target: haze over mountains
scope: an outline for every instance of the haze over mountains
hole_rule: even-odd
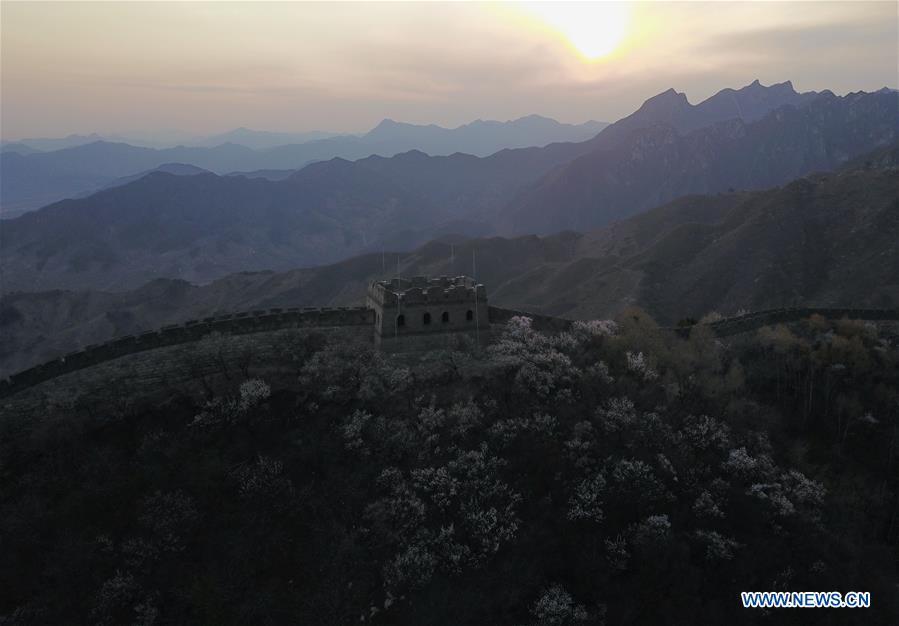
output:
[[[726,90],[692,107],[682,95],[669,91],[649,100],[637,112],[606,128],[590,141],[502,151],[484,158],[460,154],[437,158],[418,152],[350,161],[336,159],[311,165],[280,181],[208,174],[175,176],[157,172],[133,182],[82,199],[64,201],[4,223],[0,236],[3,289],[99,288],[133,289],[156,276],[204,282],[241,270],[281,270],[336,261],[367,251],[389,249],[407,250],[443,234],[547,234],[567,229],[589,230],[687,194],[771,187],[812,172],[833,168],[858,155],[897,140],[899,96],[894,92],[858,93],[839,98],[831,93],[797,94],[789,83],[766,88],[756,82],[740,90]],[[748,118],[726,118],[737,112]]]
[[[80,134],[71,134],[64,137],[45,137],[25,138],[14,141],[0,141],[0,152],[17,152],[21,154],[28,154],[53,151],[80,146],[99,141],[118,142],[129,142],[135,145],[147,147],[143,142],[135,138],[111,134],[102,135],[97,133],[91,133],[86,135]]]
[[[81,193],[76,197],[87,197],[98,191],[122,186],[138,180],[152,173],[159,172],[165,173],[177,176],[189,176],[211,172],[189,164],[179,163],[164,163],[157,167],[128,176],[115,179],[104,185],[98,190]]]
[[[254,149],[262,149],[291,144],[303,143],[325,139],[347,134],[322,131],[294,132],[284,132],[257,130],[241,127],[229,131],[204,137],[196,137],[179,143],[189,146],[197,146],[214,147],[222,144],[233,143]]]
[[[548,118],[534,115],[507,122],[477,121],[452,129],[432,125],[422,126],[385,120],[365,135],[330,136],[326,133],[276,133],[241,129],[172,147],[156,148],[106,140],[97,135],[73,136],[60,140],[25,140],[4,146],[0,160],[3,182],[0,192],[0,214],[10,217],[68,197],[73,197],[108,186],[112,180],[153,169],[164,163],[178,162],[187,163],[221,174],[244,170],[296,170],[313,161],[335,158],[357,159],[373,155],[389,156],[411,150],[420,150],[431,155],[448,155],[458,152],[485,156],[505,148],[541,146],[554,142],[587,140],[605,127],[605,123],[591,121],[580,125],[563,124]],[[63,148],[50,152],[35,152],[34,148],[55,142]]]
[[[799,106],[783,106],[753,121],[734,118],[684,133],[678,126],[695,127],[695,110],[684,109],[683,99],[670,92],[658,97],[652,108],[672,121],[647,125],[612,141],[603,141],[604,132],[592,141],[597,148],[547,175],[535,185],[527,189],[503,210],[502,231],[521,233],[548,233],[564,229],[583,230],[600,226],[686,194],[719,192],[731,189],[759,189],[779,184],[813,171],[834,168],[854,156],[896,140],[899,132],[899,95],[886,91],[868,94],[862,92],[838,97],[829,92],[799,100]]]
[[[623,221],[583,234],[570,232],[544,237],[443,238],[408,253],[368,254],[330,265],[282,272],[235,273],[200,287],[182,280],[158,279],[129,291],[63,290],[5,295],[0,303],[0,372],[10,373],[85,345],[217,313],[270,307],[360,304],[369,279],[393,275],[398,261],[402,275],[471,273],[472,255],[476,253],[478,278],[490,286],[491,303],[564,317],[588,319],[610,317],[632,303],[643,307],[663,323],[673,324],[682,317],[799,305],[899,307],[899,142],[848,164],[842,171],[810,176],[770,190],[686,197]]]
[[[505,147],[541,146],[554,141],[579,141],[590,137],[609,124],[592,120],[579,124],[567,124],[539,115],[531,115],[510,121],[478,120],[452,128],[431,124],[426,125],[398,122],[388,118],[366,133],[343,133],[323,131],[287,132],[260,130],[241,127],[220,133],[204,136],[174,131],[153,134],[154,140],[148,139],[147,134],[92,133],[87,135],[73,134],[58,138],[27,138],[0,142],[0,150],[25,153],[54,151],[101,141],[130,144],[135,146],[161,148],[181,146],[190,147],[211,147],[232,143],[255,149],[273,148],[291,144],[309,143],[327,139],[347,139],[390,143],[399,141],[414,142],[401,150],[417,148],[430,153],[440,154],[458,151],[487,155]],[[345,144],[354,147],[357,141]]]
[[[368,280],[400,271],[405,275],[469,273],[476,254],[478,278],[489,285],[492,303],[572,318],[608,317],[630,304],[642,306],[664,323],[717,310],[723,313],[803,304],[896,307],[899,297],[899,94],[889,90],[838,97],[829,92],[798,94],[789,83],[765,87],[756,82],[738,90],[725,90],[694,106],[672,89],[648,100],[641,108],[586,141],[502,150],[484,158],[464,153],[433,157],[418,150],[351,161],[337,157],[295,170],[258,170],[217,175],[189,161],[164,163],[105,182],[105,189],[3,221],[0,230],[0,370],[9,373],[86,344],[219,312],[265,307],[358,304]],[[50,172],[73,153],[92,155],[110,171],[134,166],[133,155],[164,152],[111,144],[96,143],[39,155]],[[433,132],[386,122],[378,132],[398,137]],[[225,145],[219,154],[259,152]],[[200,155],[207,148],[184,148]]]

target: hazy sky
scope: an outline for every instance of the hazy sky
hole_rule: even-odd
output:
[[[757,78],[765,84],[791,79],[798,90],[830,89],[837,93],[898,86],[897,2],[621,3],[381,3],[14,2],[0,1],[0,131],[5,139],[92,132],[177,129],[200,134],[241,126],[273,130],[366,130],[383,118],[453,126],[476,119],[509,119],[537,112],[571,123],[592,119],[613,121],[635,109],[646,98],[672,86],[695,103],[722,88],[742,86]]]

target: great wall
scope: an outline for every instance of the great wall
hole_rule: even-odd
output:
[[[899,322],[899,309],[869,309],[847,308],[809,307],[805,308],[786,308],[760,311],[723,319],[707,324],[719,338],[753,331],[765,326],[801,321],[816,315],[832,320],[846,319],[876,322]]]
[[[195,342],[212,335],[235,336],[303,329],[343,329],[354,332],[358,337],[379,343],[375,332],[384,319],[384,309],[370,301],[367,307],[317,307],[259,310],[208,317],[116,339],[97,345],[92,345],[20,372],[0,381],[0,399],[57,377],[137,353]],[[811,308],[782,308],[751,313],[704,324],[719,337],[731,336],[756,330],[768,325],[797,322],[817,314],[829,319],[848,319],[891,323],[899,321],[899,309]],[[530,317],[535,329],[547,332],[561,332],[571,327],[572,320],[486,305],[486,298],[483,303],[486,313],[485,338],[490,326],[502,325],[515,316]],[[431,337],[444,337],[454,329],[439,328],[437,324],[429,333]],[[419,328],[411,328],[400,337],[426,334]],[[685,333],[695,326],[659,329]],[[472,327],[455,329],[471,334]]]

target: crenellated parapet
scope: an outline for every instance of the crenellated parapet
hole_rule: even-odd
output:
[[[164,326],[160,329],[123,337],[102,344],[86,346],[82,349],[23,371],[0,381],[0,398],[17,391],[70,372],[96,365],[105,361],[144,351],[197,341],[213,333],[228,335],[237,335],[293,329],[307,329],[337,327],[372,327],[374,323],[374,311],[367,307],[322,307],[318,308],[278,308],[221,315]]]
[[[490,326],[504,324],[516,316],[530,317],[535,329],[544,332],[562,332],[571,328],[570,320],[488,305],[485,287],[466,277],[416,278],[372,282],[368,292],[368,307],[331,307],[277,308],[213,316],[165,326],[156,330],[118,338],[98,345],[91,345],[0,380],[0,398],[59,376],[131,354],[198,341],[214,333],[224,335],[243,335],[295,329],[353,328],[392,350],[418,350],[450,346],[460,334],[483,344],[489,341]],[[899,323],[899,309],[866,309],[811,307],[766,310],[719,320],[705,325],[720,337],[732,336],[776,324],[796,322],[817,315],[833,320],[845,319],[870,321],[894,327]],[[660,330],[687,334],[694,326]]]
[[[807,307],[803,308],[785,308],[755,312],[716,321],[708,324],[718,337],[735,335],[756,330],[766,326],[799,321],[817,315],[832,320],[844,319],[870,321],[890,321],[899,320],[899,309],[869,309],[818,307]]]
[[[410,279],[396,278],[389,280],[377,280],[370,283],[368,291],[369,303],[383,308],[396,307],[403,303],[408,306],[434,304],[458,304],[471,303],[477,298],[484,302],[488,299],[485,286],[466,276],[429,278],[418,276]]]
[[[389,344],[392,349],[411,349],[414,340],[401,341],[406,337],[419,337],[427,335],[445,336],[462,333],[481,343],[486,342],[489,335],[489,318],[486,287],[467,276],[429,278],[418,276],[410,279],[377,280],[370,283],[368,290],[367,303],[375,312],[374,341],[379,345]],[[433,346],[436,342],[429,340],[421,345]]]

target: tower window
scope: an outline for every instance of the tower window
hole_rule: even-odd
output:
[[[429,312],[425,312],[423,316],[423,324],[426,325],[430,325],[431,323],[431,315]]]
[[[449,313],[445,311],[442,314],[441,319],[442,323],[449,323]]]
[[[474,314],[472,310],[468,310],[466,314],[466,320],[468,321],[472,321],[474,318]]]
[[[401,327],[405,326],[405,315],[401,314],[397,316],[396,320],[397,326]]]

